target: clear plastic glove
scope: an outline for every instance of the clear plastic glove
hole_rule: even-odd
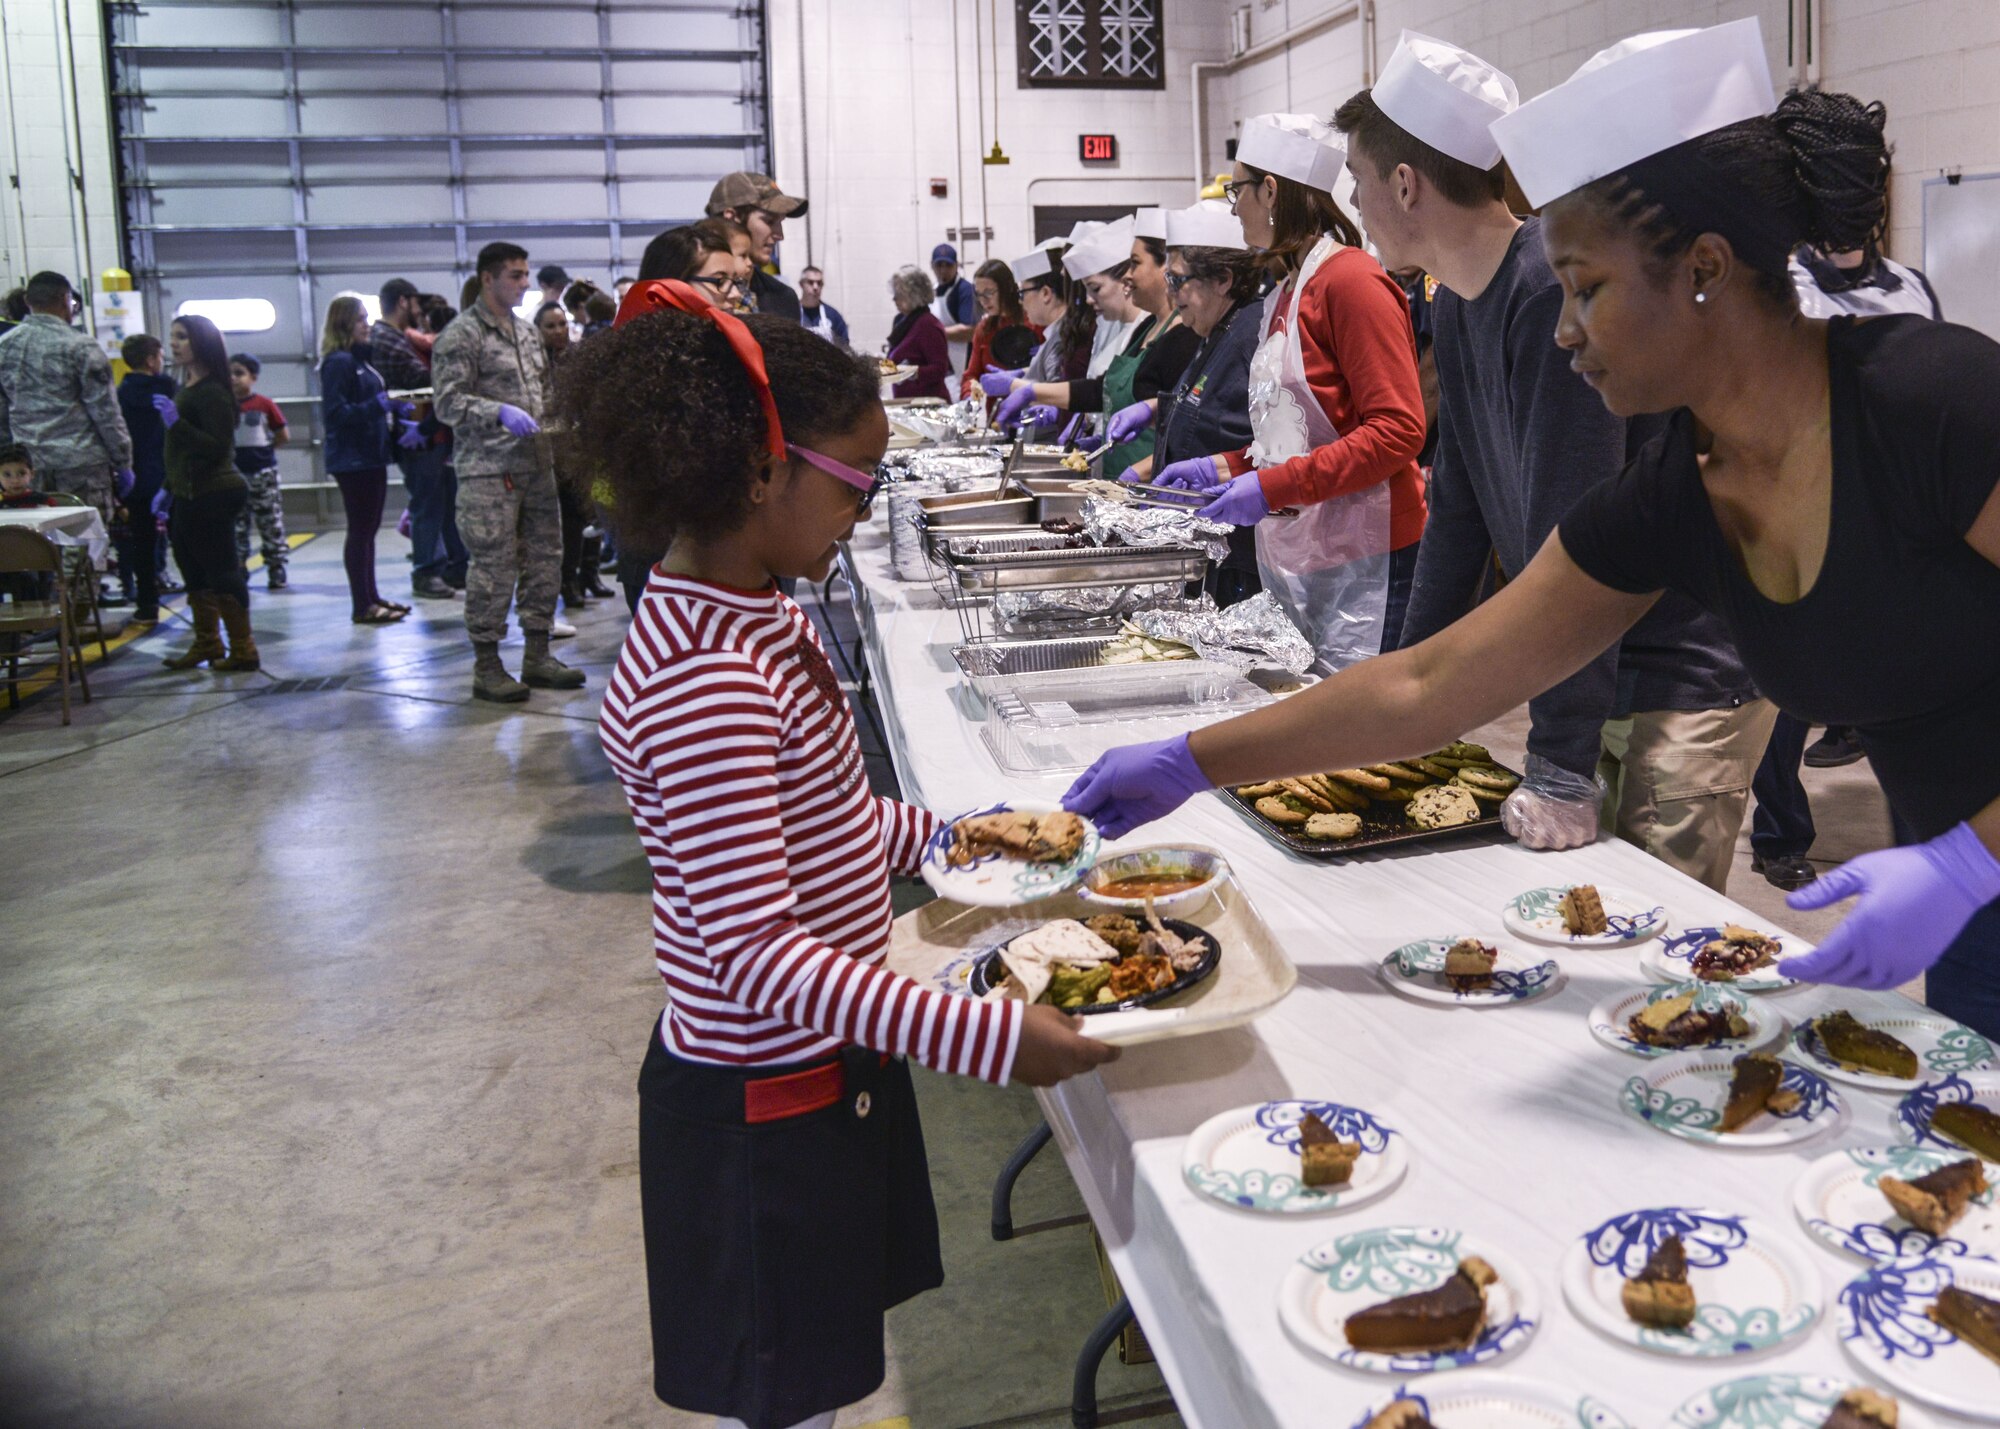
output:
[[[1233,478],[1218,491],[1211,493],[1212,499],[1195,513],[1198,517],[1239,526],[1252,526],[1269,516],[1271,511],[1262,489],[1258,473],[1250,470]]]
[[[1506,832],[1526,848],[1542,850],[1562,850],[1581,847],[1595,841],[1599,832],[1599,812],[1607,790],[1599,777],[1579,775],[1535,754],[1528,754],[1523,781],[1502,803],[1499,816]]]
[[[136,475],[131,469],[125,468],[117,471],[114,475],[114,494],[122,500],[130,494],[136,482]]]
[[[420,449],[426,445],[426,439],[422,434],[418,423],[406,418],[401,421],[402,430],[396,439],[398,447],[411,450]]]
[[[1110,417],[1106,430],[1107,439],[1114,443],[1121,443],[1129,440],[1149,427],[1154,419],[1154,409],[1150,400],[1133,403],[1120,409]]]
[[[1188,736],[1184,734],[1171,739],[1110,749],[1096,760],[1065,793],[1061,806],[1094,822],[1105,837],[1116,839],[1140,826],[1165,816],[1190,798],[1213,787],[1191,754]]]
[[[1034,393],[1031,385],[1023,385],[1006,396],[995,413],[994,425],[1003,430],[1010,430],[1020,422],[1022,413],[1034,404]]]
[[[1969,824],[1963,823],[1929,842],[1870,853],[1849,861],[1786,897],[1793,909],[1814,910],[1857,895],[1861,900],[1815,952],[1783,960],[1781,971],[1795,979],[1871,989],[1892,989],[1916,977],[1933,965],[1976,913],[2000,896],[2000,864]]]
[[[1171,487],[1207,495],[1218,491],[1230,478],[1219,474],[1215,461],[1211,456],[1186,459],[1169,464],[1154,477],[1152,484]]]
[[[1025,369],[1004,370],[995,368],[984,373],[977,379],[983,392],[992,397],[1007,397],[1012,392],[1014,383],[1023,376]]]
[[[179,421],[178,408],[171,397],[156,394],[151,399],[152,405],[164,424],[170,427]]]
[[[499,424],[511,435],[518,439],[532,436],[540,430],[538,422],[532,416],[516,406],[504,403],[499,406],[497,417]]]

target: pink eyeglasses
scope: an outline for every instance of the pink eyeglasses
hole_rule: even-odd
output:
[[[857,502],[857,515],[866,517],[882,485],[882,480],[820,453],[786,442],[785,447],[788,454],[811,465],[861,492]]]

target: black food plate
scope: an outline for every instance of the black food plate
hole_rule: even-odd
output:
[[[1215,791],[1272,842],[1302,856],[1318,859],[1335,859],[1358,853],[1440,843],[1472,836],[1506,836],[1498,815],[1499,805],[1481,803],[1480,817],[1472,822],[1441,829],[1419,829],[1408,824],[1404,803],[1372,801],[1367,811],[1359,811],[1363,829],[1356,837],[1342,841],[1316,839],[1280,828],[1255,811],[1254,800],[1244,798],[1232,787]],[[1491,765],[1519,778],[1518,773],[1492,760]]]
[[[1166,987],[1112,1003],[1095,1003],[1064,1010],[1085,1016],[1148,1006],[1186,991],[1210,977],[1219,965],[1220,945],[1213,932],[1186,921],[1162,918],[1161,924],[1184,940],[1204,939],[1209,951],[1194,968],[1182,974]],[[1003,943],[976,957],[971,969],[968,990],[975,998],[982,998],[1007,977],[999,957]]]

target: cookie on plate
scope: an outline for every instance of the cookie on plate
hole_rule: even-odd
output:
[[[1311,816],[1276,796],[1258,798],[1254,806],[1256,812],[1274,823],[1288,827],[1304,825]]]
[[[1448,784],[1452,787],[1464,788],[1479,801],[1496,805],[1505,801],[1508,796],[1508,791],[1496,790],[1455,776]]]
[[[1410,822],[1422,829],[1439,829],[1475,822],[1480,818],[1479,804],[1470,791],[1463,787],[1447,785],[1426,788],[1419,791],[1409,801],[1406,812]]]
[[[1361,820],[1356,814],[1349,812],[1315,814],[1309,818],[1303,828],[1308,837],[1335,840],[1345,840],[1358,836],[1362,827]]]

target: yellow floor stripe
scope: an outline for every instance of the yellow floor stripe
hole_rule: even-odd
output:
[[[898,1416],[871,1422],[872,1423],[857,1427],[857,1429],[910,1429],[911,1421],[907,1416]]]

